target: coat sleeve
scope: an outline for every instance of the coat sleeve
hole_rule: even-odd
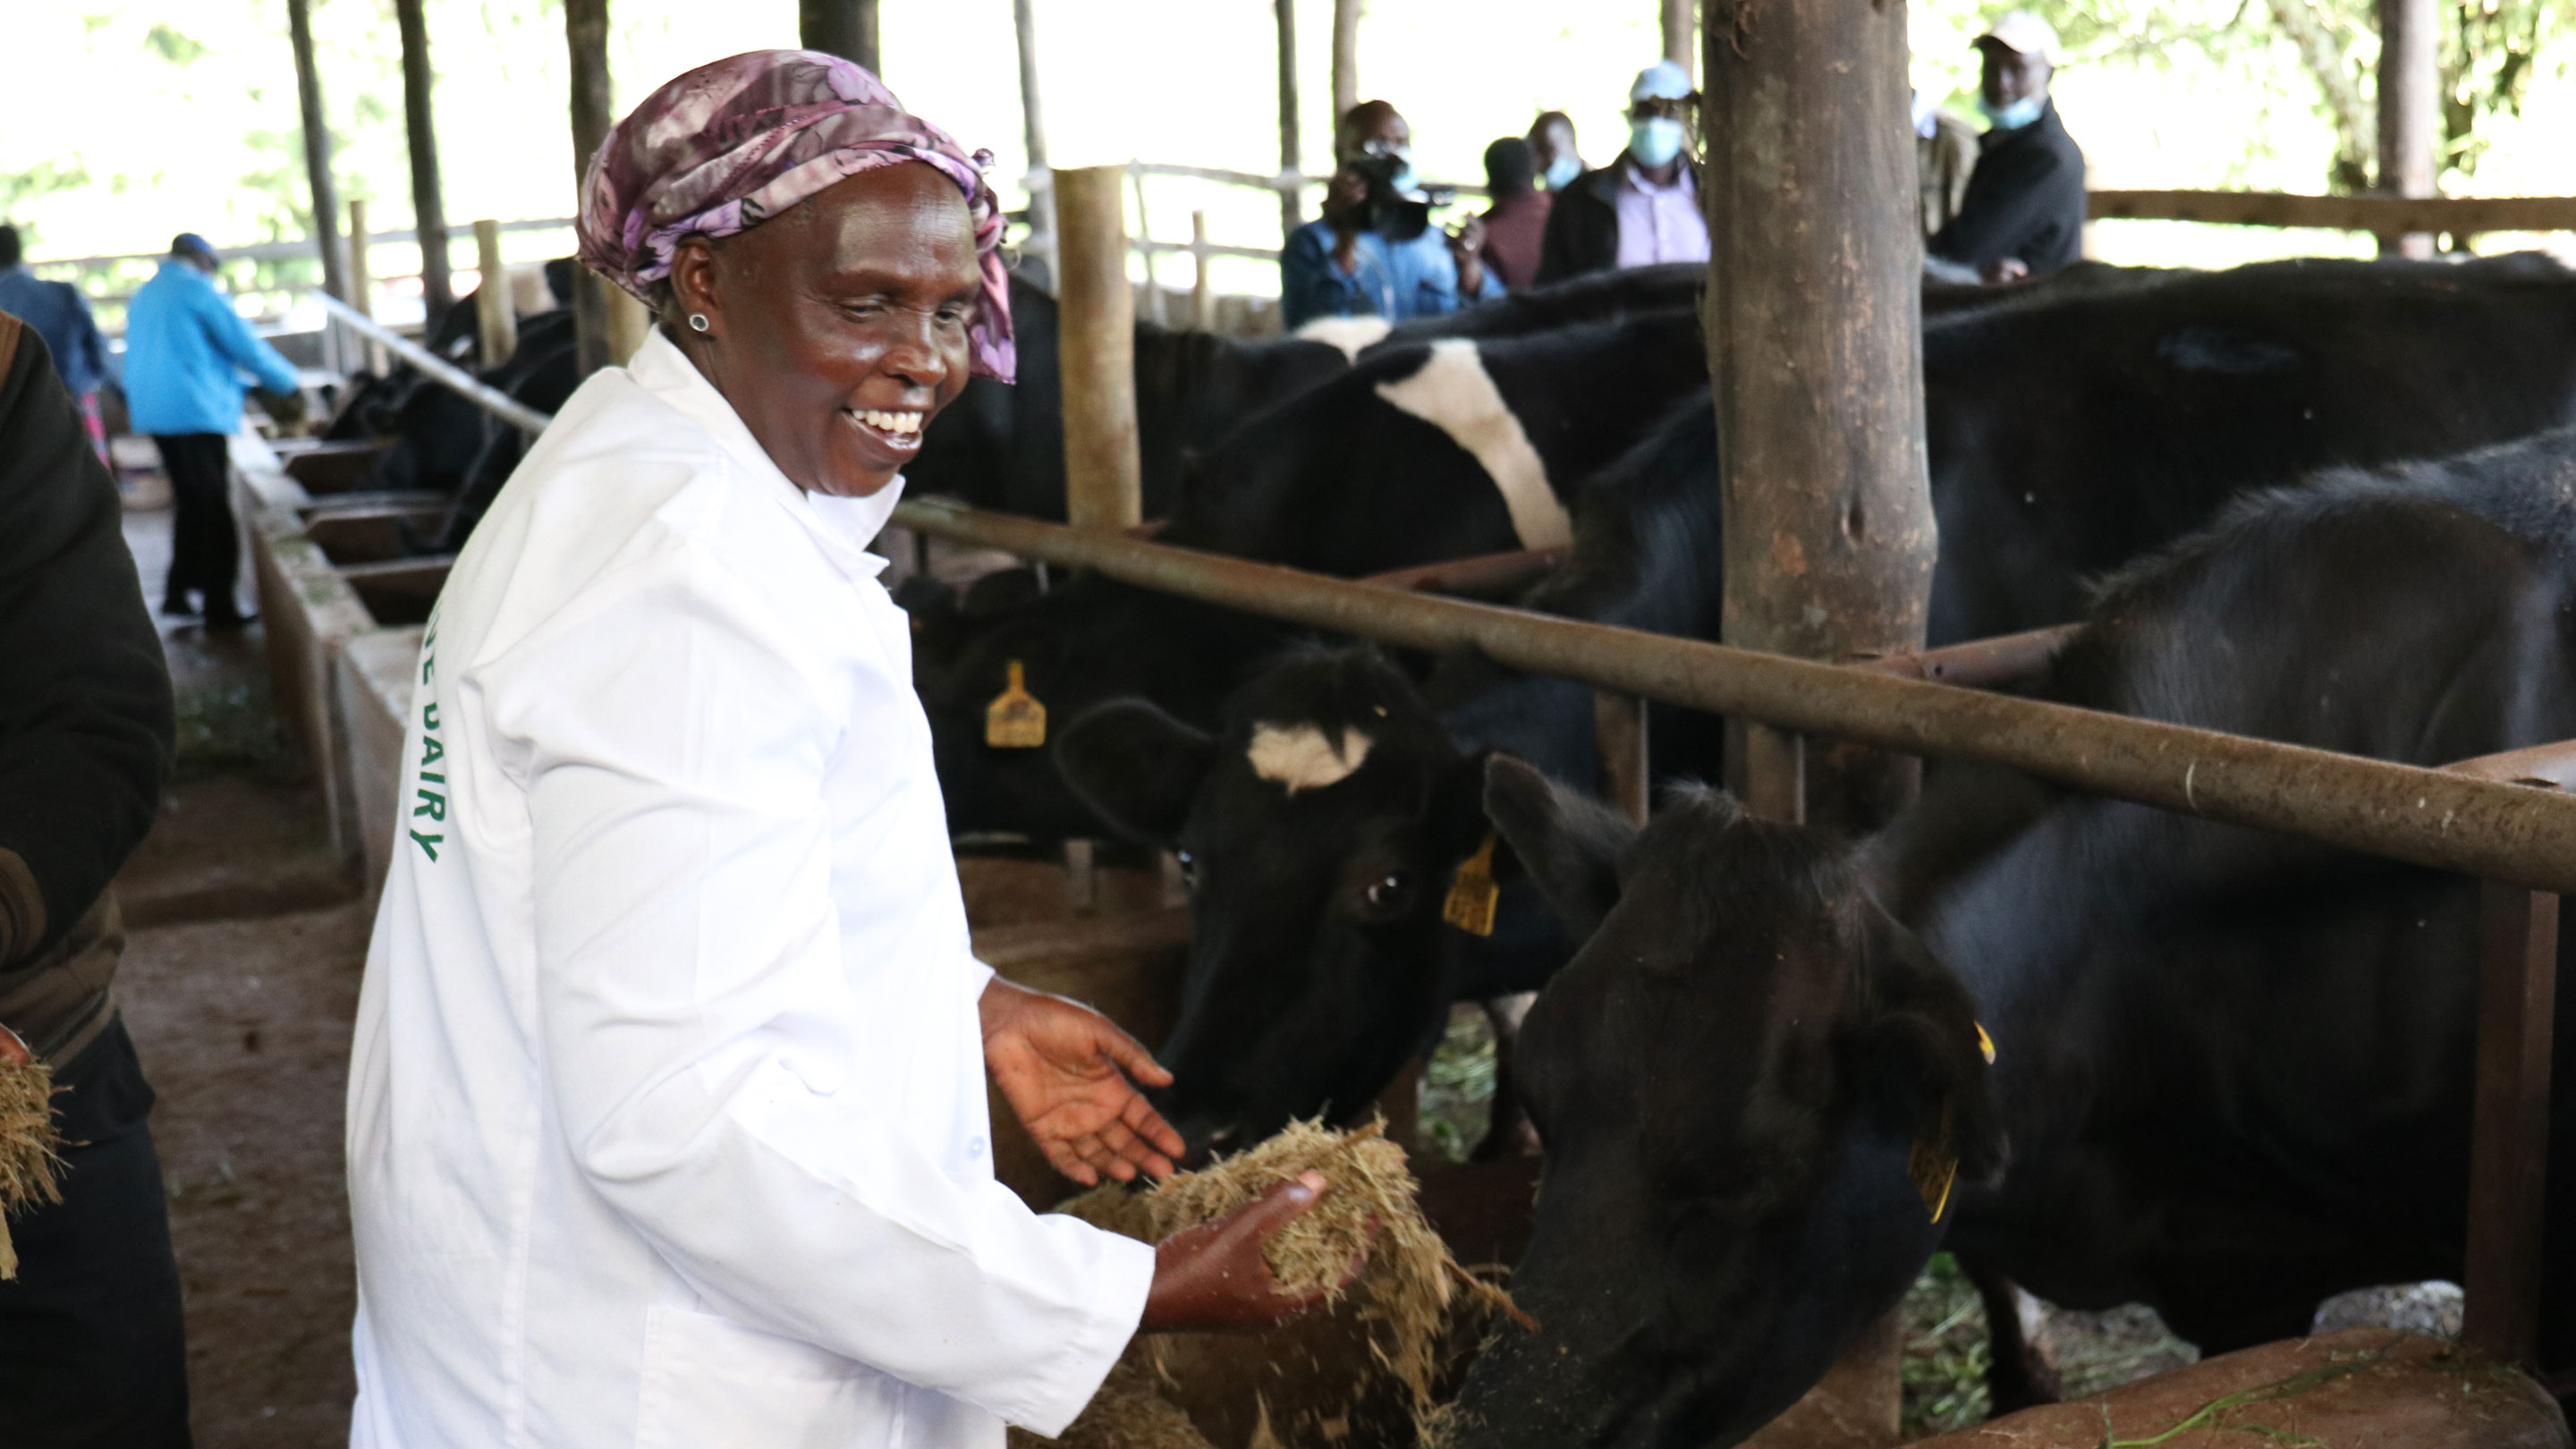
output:
[[[528,790],[540,1035],[550,1091],[572,1158],[595,1188],[699,1293],[736,1321],[803,1341],[1053,1435],[1083,1407],[1135,1330],[1152,1277],[1153,1251],[1064,1217],[1039,1217],[987,1174],[952,1172],[896,1127],[900,1104],[840,1084],[846,1062],[902,1060],[943,1023],[907,1018],[853,984],[844,966],[830,873],[835,841],[822,799],[827,762],[843,725],[828,688],[758,592],[705,552],[686,546],[593,597],[590,617],[481,670],[497,737],[509,741]],[[935,994],[980,991],[982,973],[954,938],[914,943],[923,956],[880,971],[934,973]]]
[[[1330,227],[1310,223],[1293,233],[1281,251],[1282,317],[1284,327],[1291,331],[1319,317],[1342,316],[1366,309],[1359,306],[1360,294],[1351,275],[1339,266],[1326,239],[1331,235]]]
[[[222,294],[210,285],[192,290],[199,314],[218,353],[235,366],[255,377],[264,388],[273,393],[291,393],[297,390],[300,382],[292,365],[268,343],[261,339]]]
[[[166,663],[122,534],[122,506],[35,329],[21,327],[13,361],[0,381],[0,858],[0,969],[48,946],[96,900],[152,824],[175,731]]]
[[[2036,263],[2047,260],[2039,254],[2056,248],[2072,194],[2076,224],[2080,229],[2083,179],[2080,164],[2070,167],[2063,157],[2045,149],[2025,148],[2012,155],[1982,157],[1971,175],[1961,208],[1926,248],[1932,255],[1978,268],[2008,256]]]

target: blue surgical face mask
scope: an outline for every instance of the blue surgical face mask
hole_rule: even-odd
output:
[[[2006,131],[2017,130],[2038,120],[2046,103],[2043,96],[2027,96],[1999,108],[1980,95],[1979,107],[1996,129]]]
[[[1546,187],[1551,191],[1561,191],[1580,176],[1582,164],[1579,158],[1570,154],[1558,156],[1548,167],[1544,176]]]
[[[1652,117],[1632,121],[1628,151],[1631,157],[1643,166],[1658,167],[1670,161],[1681,152],[1684,140],[1684,129],[1680,120],[1667,117]]]

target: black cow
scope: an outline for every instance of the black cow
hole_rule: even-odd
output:
[[[2337,437],[2291,427],[2313,464],[2447,451],[2566,420],[2576,399],[2576,284],[2529,285],[2497,269],[2398,268],[2396,287],[2371,264],[2298,264],[2171,280],[2155,289],[2029,307],[2025,322],[2043,339],[2060,336],[2062,309],[2133,350],[2079,354],[2059,369],[2070,406],[2037,412],[2012,394],[1979,394],[1962,380],[1996,372],[1970,343],[1995,344],[1986,318],[1966,342],[1936,328],[1926,346],[1936,372],[1934,496],[1944,543],[1934,586],[1933,643],[2066,621],[2079,613],[2084,579],[2171,541],[2232,494],[2297,476],[2271,431],[2313,410],[2354,421]],[[1506,749],[1587,790],[1595,779],[1592,691],[1560,680],[1507,678],[1476,661],[1449,660],[1420,694],[1403,690],[1387,706],[1400,722],[1390,739],[1439,741],[1401,756],[1385,745],[1338,790],[1370,831],[1348,839],[1306,828],[1285,798],[1233,791],[1184,840],[1200,859],[1261,856],[1271,871],[1315,878],[1383,871],[1420,884],[1406,930],[1359,931],[1328,911],[1288,923],[1276,901],[1208,897],[1191,966],[1193,1000],[1210,1003],[1203,1017],[1186,1012],[1174,1040],[1192,1051],[1167,1099],[1185,1116],[1256,1132],[1320,1110],[1358,1111],[1439,1031],[1446,1001],[1537,988],[1570,949],[1504,854],[1502,903],[1492,937],[1438,931],[1442,889],[1481,838],[1429,827],[1431,788],[1487,749]],[[1655,436],[1582,492],[1572,557],[1530,597],[1535,608],[1655,632],[1715,637],[1721,581],[1712,411],[1701,401],[1677,409]],[[1121,802],[1169,784],[1195,757],[1179,751],[1140,756],[1084,738],[1109,727],[1160,737],[1188,732],[1188,714],[1155,722],[1136,703],[1071,726],[1058,760],[1069,783],[1119,830],[1169,844]],[[2257,380],[2166,360],[2174,336],[2206,340],[2224,329],[2242,345],[2294,349],[2301,363]],[[1659,709],[1651,733],[1658,773],[1718,773],[1720,733],[1708,716]],[[1281,680],[1257,688],[1270,723],[1332,725],[1328,695],[1302,704]],[[2457,327],[2517,337],[2525,345],[2474,366],[2475,343],[2420,305],[2428,294],[2455,299]],[[2073,468],[2053,429],[2076,425],[2107,441],[2097,467],[2053,477],[2042,468]],[[2353,345],[2324,349],[2298,341],[2300,319],[2324,312],[2326,335]],[[1370,951],[1370,991],[1353,992],[1338,961]],[[1380,1063],[1374,1081],[1297,1064],[1330,1060]],[[1268,1054],[1270,1040],[1342,1042],[1333,1053]],[[1250,935],[1218,917],[1239,908],[1266,923]],[[1431,1003],[1411,1015],[1386,1016],[1382,1003],[1397,998]],[[2415,359],[2363,356],[2364,339]],[[1390,860],[1382,840],[1412,841],[1413,852]],[[2133,319],[2136,309],[2164,318],[2163,335]],[[2145,458],[2116,454],[2107,442],[2131,443]]]
[[[1565,538],[1564,496],[1648,429],[1667,408],[1704,385],[1704,354],[1691,313],[1668,312],[1517,337],[1445,340],[1386,349],[1245,425],[1205,459],[1162,541],[1347,576]],[[990,748],[983,741],[984,712],[1018,660],[1031,690],[1059,721],[1100,700],[1141,693],[1190,721],[1207,723],[1244,665],[1273,651],[1290,636],[1271,622],[1153,595],[1093,575],[994,614],[945,619],[925,628],[916,646],[916,682],[931,720],[951,830],[1055,836],[1089,834],[1097,827],[1038,751]]]
[[[1531,1010],[1519,1044],[1522,1093],[1548,1149],[1532,1238],[1512,1288],[1542,1330],[1506,1336],[1471,1372],[1461,1405],[1466,1445],[1733,1444],[1806,1389],[1899,1295],[1943,1236],[2052,1300],[2084,1308],[2143,1300],[2208,1352],[2301,1333],[2319,1299],[2355,1286],[2460,1274],[2480,943],[2476,882],[2235,827],[2056,791],[2008,772],[1968,766],[1941,773],[1890,830],[1858,847],[1743,817],[1722,795],[1684,792],[1643,833],[1508,761],[1491,769],[1488,811],[1587,943]],[[2562,432],[2441,462],[2341,474],[2241,502],[2212,528],[2111,582],[2038,693],[2071,704],[2429,766],[2576,734],[2576,434]],[[2564,1133],[2551,1158],[2540,1363],[2555,1369],[2576,1355],[2576,1143]],[[2560,1073],[2552,1109],[2576,1112],[2576,1083]],[[2576,1031],[2576,996],[2561,990],[2557,1030]],[[1979,1071],[1980,1023],[1997,1056]]]

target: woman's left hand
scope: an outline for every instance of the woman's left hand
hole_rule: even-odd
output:
[[[1097,1185],[1103,1173],[1123,1183],[1141,1172],[1169,1175],[1184,1143],[1134,1085],[1164,1086],[1173,1079],[1140,1044],[1093,1009],[1071,1000],[1018,987],[996,976],[989,982],[979,1001],[986,1065],[1032,1139],[1059,1172],[1085,1186]]]

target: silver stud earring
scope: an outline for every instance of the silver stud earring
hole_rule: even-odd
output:
[[[710,331],[710,321],[704,313],[690,313],[687,319],[688,324],[692,330],[702,334]]]

